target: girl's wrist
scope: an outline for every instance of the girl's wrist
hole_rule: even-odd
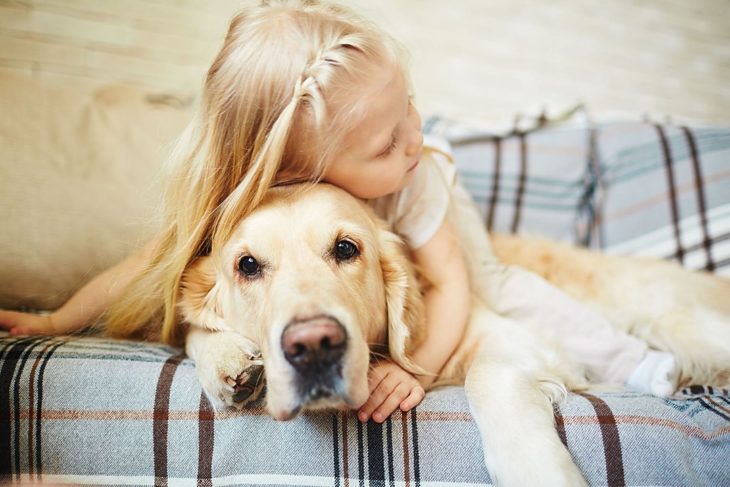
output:
[[[59,309],[49,314],[43,315],[47,322],[47,325],[53,333],[61,333],[63,330],[63,316]]]
[[[47,324],[52,331],[56,334],[63,334],[70,330],[71,331],[75,331],[78,327],[70,323],[66,312],[65,314],[63,305],[62,307],[48,314],[44,315],[47,321]]]
[[[425,390],[432,385],[436,378],[435,376],[427,375],[417,375],[416,378],[420,384],[424,389]]]

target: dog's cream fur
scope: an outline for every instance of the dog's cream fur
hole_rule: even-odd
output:
[[[314,187],[290,187],[271,190],[264,204],[240,223],[230,242],[194,263],[183,278],[181,313],[191,326],[187,342],[188,353],[195,359],[203,388],[217,402],[235,406],[236,382],[245,377],[257,351],[262,353],[268,389],[265,406],[273,417],[288,420],[303,408],[334,407],[359,407],[368,397],[367,375],[371,352],[382,349],[404,367],[414,369],[407,356],[424,339],[419,332],[423,313],[418,281],[403,243],[362,203],[332,186],[322,184]],[[555,432],[552,403],[561,399],[568,390],[587,386],[578,366],[569,362],[558,346],[535,329],[494,314],[475,296],[470,320],[461,344],[438,376],[437,384],[463,382],[485,446],[485,461],[493,479],[501,485],[584,485],[584,479]],[[521,265],[540,274],[576,298],[599,309],[616,326],[637,335],[656,348],[673,351],[682,367],[682,382],[726,383],[730,366],[730,282],[714,276],[688,272],[668,263],[605,256],[542,240],[502,236],[491,239],[495,252],[507,263]],[[319,316],[327,316],[344,326],[348,342],[336,391],[328,397],[309,400],[297,392],[297,372],[286,362],[280,341],[286,325]],[[458,200],[452,213],[469,257],[470,247],[488,244],[479,218],[471,205]],[[351,261],[339,262],[333,256],[333,247],[342,237],[356,243],[361,255]],[[256,278],[243,277],[236,266],[243,255],[253,255],[263,268]]]

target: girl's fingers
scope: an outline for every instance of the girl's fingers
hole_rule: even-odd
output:
[[[358,410],[358,419],[364,423],[371,418],[378,423],[382,423],[398,408],[406,412],[419,404],[425,395],[424,389],[413,376],[396,365],[387,364],[376,365],[368,375],[368,384],[370,392],[370,396],[364,405]]]
[[[52,331],[46,328],[39,327],[30,325],[32,326],[17,326],[9,330],[12,336],[35,335],[45,335],[52,334]]]
[[[12,311],[0,311],[0,328],[8,330],[12,336],[26,335],[47,334],[53,333],[53,327],[49,315],[38,315]]]
[[[372,412],[382,404],[390,394],[395,387],[396,384],[386,378],[379,383],[375,389],[371,392],[370,396],[364,405],[358,410],[358,420],[365,422],[371,417]]]
[[[400,403],[400,407],[401,411],[406,412],[410,410],[421,402],[425,396],[425,390],[420,385],[413,388],[407,398]]]
[[[22,314],[17,312],[11,311],[0,310],[0,328],[4,329],[9,330],[17,326],[19,316],[22,316]]]
[[[403,398],[407,396],[409,391],[408,387],[407,385],[400,383],[371,416],[373,420],[378,423],[382,423],[397,409]]]
[[[388,374],[387,367],[375,366],[368,375],[368,387],[371,394],[380,384],[384,380]]]

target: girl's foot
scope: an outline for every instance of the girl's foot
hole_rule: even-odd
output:
[[[660,397],[668,397],[676,391],[679,372],[675,358],[671,353],[650,350],[636,368],[626,382],[627,386],[638,391],[651,394]]]

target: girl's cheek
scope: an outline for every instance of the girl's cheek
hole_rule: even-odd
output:
[[[420,131],[421,129],[421,120],[420,113],[412,102],[409,105],[409,115],[415,125],[417,130]]]
[[[407,155],[414,155],[410,152],[416,153],[420,149],[423,143],[423,137],[421,129],[420,117],[416,116],[410,124],[409,123],[408,132],[405,136],[404,140],[408,141],[405,148]]]

